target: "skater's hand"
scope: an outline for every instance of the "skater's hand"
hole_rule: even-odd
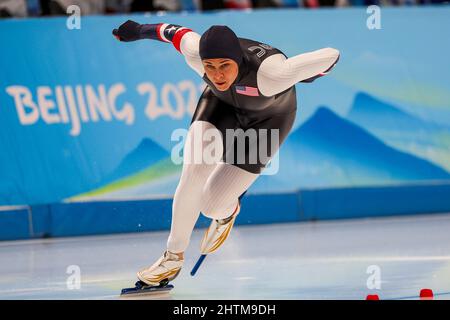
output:
[[[119,41],[128,42],[135,41],[141,39],[140,31],[141,27],[141,24],[134,22],[136,21],[129,20],[124,23],[117,29],[114,29],[112,33]]]

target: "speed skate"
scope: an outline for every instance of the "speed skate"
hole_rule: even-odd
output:
[[[148,285],[142,281],[141,282],[140,280],[135,283],[135,287],[122,289],[121,294],[121,296],[134,296],[147,295],[159,293],[167,293],[175,287],[167,282],[169,281],[163,281],[158,285],[156,286],[152,285]]]
[[[137,274],[138,281],[135,284],[135,288],[126,288],[121,291],[121,296],[128,295],[145,294],[161,292],[168,292],[174,287],[168,283],[177,277],[181,270],[184,260],[177,255],[165,250],[163,255],[152,265],[141,270]]]

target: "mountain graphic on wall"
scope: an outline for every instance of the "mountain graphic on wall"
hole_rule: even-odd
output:
[[[412,181],[450,179],[450,174],[438,166],[428,161],[407,153],[394,149],[367,131],[355,124],[339,116],[326,107],[319,107],[313,115],[302,125],[290,134],[280,151],[280,168],[278,174],[274,176],[262,176],[260,181],[255,182],[254,190],[266,191],[274,181],[282,188],[289,189],[303,187],[328,187],[385,184]]]
[[[381,130],[386,129],[397,131],[402,130],[406,131],[429,130],[437,130],[442,128],[440,125],[428,122],[406,112],[395,106],[375,98],[368,94],[362,92],[358,92],[355,97],[350,111],[347,116],[348,119],[366,128]]]
[[[450,171],[450,128],[428,121],[419,118],[404,111],[397,107],[361,92],[356,95],[347,118],[361,126],[387,143],[397,149],[419,156],[437,164]]]
[[[170,153],[158,144],[149,138],[145,138],[141,140],[138,146],[125,156],[120,163],[116,169],[107,177],[103,184],[109,183],[138,172],[144,169],[149,167],[165,158],[169,157]]]
[[[356,95],[349,113],[346,118],[366,128],[382,130],[387,129],[395,131],[403,131],[414,132],[426,130],[440,130],[445,128],[443,126],[423,120],[395,106],[378,99],[368,94],[359,91]]]
[[[84,193],[73,196],[68,200],[109,199],[157,194],[169,193],[176,188],[176,181],[173,180],[180,174],[181,166],[173,162],[170,153],[152,140],[148,138],[144,138],[135,149],[126,155],[115,170],[107,177],[102,184],[95,188]]]

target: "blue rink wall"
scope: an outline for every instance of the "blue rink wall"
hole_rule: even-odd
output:
[[[170,138],[174,130],[187,128],[205,84],[170,44],[147,41],[120,43],[113,38],[110,31],[129,18],[144,23],[168,22],[187,26],[201,33],[213,24],[227,24],[241,37],[254,39],[281,49],[289,56],[326,47],[338,48],[341,53],[340,61],[330,74],[310,84],[297,84],[298,112],[294,126],[272,167],[279,169],[277,175],[262,175],[251,187],[245,198],[237,224],[253,224],[443,212],[450,211],[450,75],[450,58],[450,42],[446,40],[450,31],[450,6],[435,7],[385,8],[381,10],[381,29],[370,29],[371,15],[363,8],[306,10],[296,9],[119,16],[82,17],[80,30],[68,30],[65,18],[19,19],[0,20],[0,209],[0,240],[159,230],[170,228],[171,206],[181,167],[172,161],[172,152],[179,142]],[[203,217],[197,226],[205,226],[207,220]]]
[[[428,214],[446,212],[450,211],[448,197],[450,193],[450,183],[445,184],[402,186],[304,190],[290,193],[270,194],[250,194],[243,197],[242,210],[236,221],[236,225],[282,223],[319,220],[390,216],[395,215]],[[0,240],[22,239],[134,232],[169,230],[170,224],[172,199],[83,202],[28,206],[0,211]],[[196,227],[205,227],[209,224],[208,219],[201,215]]]

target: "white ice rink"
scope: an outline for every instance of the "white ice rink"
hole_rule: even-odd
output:
[[[185,267],[174,283],[175,287],[166,298],[179,299],[365,299],[367,294],[379,294],[381,299],[416,299],[421,288],[431,288],[435,293],[435,299],[450,299],[450,214],[333,221],[255,226],[236,226],[226,243],[218,252],[208,256],[194,278],[189,274],[198,256],[199,242],[204,230],[196,230],[186,255]],[[160,256],[164,249],[168,231],[161,232],[7,242],[0,242],[0,299],[118,299],[121,288],[133,286],[136,270],[151,263]],[[79,265],[81,273],[81,288],[72,290],[67,289],[67,268],[72,265]],[[380,266],[381,290],[368,290],[367,285],[367,268],[372,265]],[[161,298],[156,295],[145,298]]]

